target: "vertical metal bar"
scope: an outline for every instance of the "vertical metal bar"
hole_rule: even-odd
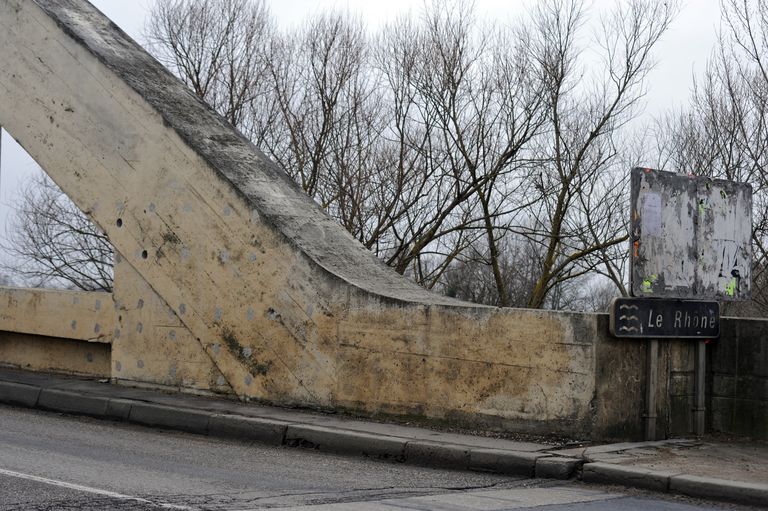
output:
[[[703,436],[705,432],[706,404],[705,395],[706,373],[706,346],[704,340],[698,340],[695,346],[695,367],[694,371],[695,383],[695,389],[693,415],[694,423],[694,433],[698,436]]]
[[[644,416],[645,424],[645,440],[656,440],[656,421],[657,417],[656,410],[656,399],[658,384],[658,359],[659,341],[656,339],[651,339],[647,341],[646,368],[646,408]]]

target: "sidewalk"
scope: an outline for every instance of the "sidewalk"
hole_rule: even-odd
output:
[[[498,439],[354,419],[340,416],[242,403],[230,400],[124,387],[81,378],[48,375],[0,368],[0,403],[122,421],[218,437],[239,439],[280,446],[311,448],[326,452],[461,470],[487,471],[518,476],[561,479],[577,478],[588,483],[611,484],[684,494],[693,497],[768,507],[768,444],[714,441],[682,440],[613,444],[574,448],[560,448],[542,443]]]

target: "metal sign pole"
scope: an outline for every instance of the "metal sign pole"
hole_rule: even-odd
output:
[[[694,424],[694,433],[698,436],[703,436],[705,432],[706,403],[705,398],[706,359],[706,347],[704,339],[696,342],[695,349],[695,390],[693,414]]]
[[[656,421],[657,417],[656,410],[656,399],[658,384],[658,355],[659,343],[658,339],[650,339],[647,341],[646,368],[646,376],[647,380],[646,391],[646,408],[644,416],[645,428],[645,439],[648,441],[656,440]]]

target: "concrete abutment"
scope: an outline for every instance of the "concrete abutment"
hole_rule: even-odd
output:
[[[23,366],[35,356],[31,345],[8,340],[16,334],[74,341],[73,354],[98,337],[104,346],[98,360],[108,359],[108,376],[119,381],[225,393],[275,404],[346,410],[367,415],[386,414],[502,429],[600,439],[633,439],[641,437],[644,351],[640,343],[609,338],[606,316],[482,307],[431,294],[386,268],[302,193],[287,176],[99,12],[84,0],[0,0],[0,122],[50,175],[63,191],[106,232],[119,254],[110,306],[94,311],[102,330],[91,338],[77,332],[81,325],[97,323],[83,311],[76,313],[42,291],[3,290],[9,304],[0,323],[3,362]],[[671,411],[687,405],[688,347],[671,343],[663,365],[669,384],[660,388],[659,406]],[[32,317],[45,316],[48,328],[24,325],[22,310],[10,303],[34,299],[26,293],[39,293]],[[659,413],[659,430],[672,435],[686,422],[686,412]],[[90,374],[72,363],[54,367],[28,367]],[[103,362],[91,374],[103,377]]]

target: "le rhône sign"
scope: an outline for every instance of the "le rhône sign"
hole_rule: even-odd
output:
[[[720,312],[719,303],[715,301],[700,301],[665,299],[626,298],[615,298],[611,305],[609,329],[612,335],[623,338],[685,338],[708,339],[720,337]]]

